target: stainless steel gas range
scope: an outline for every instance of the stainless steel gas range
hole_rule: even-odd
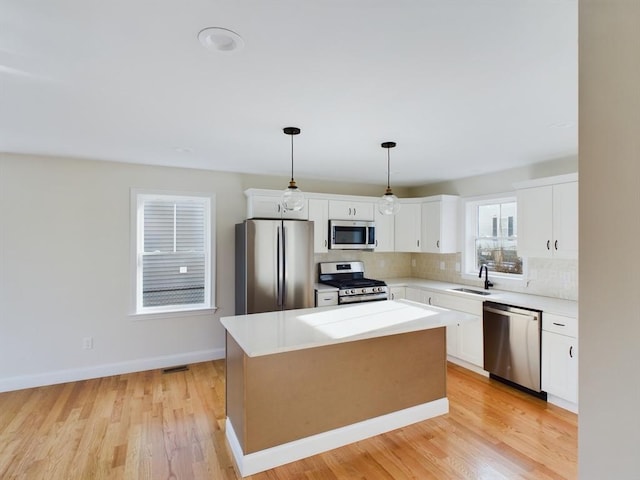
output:
[[[338,304],[346,304],[371,301],[388,300],[388,288],[384,281],[365,278],[364,273],[364,263],[359,261],[347,261],[345,262],[324,262],[319,264],[319,282],[339,289],[338,292]]]

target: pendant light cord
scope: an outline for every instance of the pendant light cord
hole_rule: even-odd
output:
[[[388,166],[388,170],[387,174],[388,180],[387,185],[387,189],[390,189],[390,150],[391,149],[387,148]]]
[[[291,135],[291,182],[295,181],[294,180],[294,161],[293,142],[293,135]]]

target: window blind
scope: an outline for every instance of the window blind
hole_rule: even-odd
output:
[[[149,307],[177,305],[203,304],[205,300],[206,250],[206,204],[196,199],[150,199],[143,202],[143,248],[141,253],[142,279],[142,307]]]

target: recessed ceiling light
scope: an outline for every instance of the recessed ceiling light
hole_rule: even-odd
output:
[[[207,49],[225,53],[230,53],[242,49],[244,45],[244,41],[240,35],[228,29],[217,27],[209,27],[202,30],[198,33],[198,38],[201,44]]]

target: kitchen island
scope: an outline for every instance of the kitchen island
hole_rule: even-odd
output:
[[[226,405],[227,411],[226,434],[235,460],[242,477],[449,412],[446,394],[446,350],[445,327],[450,324],[463,322],[474,317],[465,314],[405,300],[362,303],[357,305],[314,308],[225,317],[220,320],[226,329]]]

